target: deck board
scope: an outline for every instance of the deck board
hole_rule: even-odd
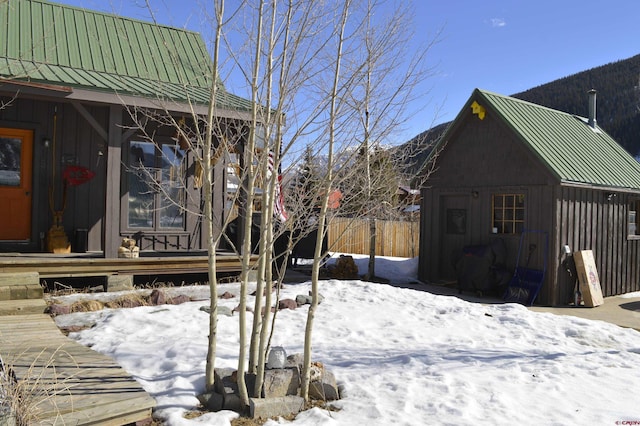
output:
[[[30,255],[23,254],[10,256],[5,254],[0,256],[0,273],[38,272],[40,278],[53,278],[76,277],[98,276],[120,274],[127,274],[131,275],[140,274],[203,273],[208,271],[208,257],[204,255],[184,256],[162,256],[131,258],[110,258],[92,257],[79,255],[75,256],[46,254]],[[219,272],[239,272],[241,268],[241,260],[238,255],[226,253],[217,253],[216,258],[216,267]]]
[[[38,272],[41,278],[56,278],[110,275],[114,274],[185,273],[206,272],[208,267],[208,256],[169,256],[141,257],[133,259],[121,258],[110,259],[80,256],[76,257],[51,255],[29,256],[25,255],[13,256],[0,255],[0,273]],[[217,254],[216,259],[216,267],[219,272],[235,272],[241,270],[241,262],[239,256],[228,254]]]
[[[74,341],[63,335],[49,316],[42,315],[0,316],[0,355],[6,365],[13,369],[18,380],[28,380],[36,385],[41,402],[36,406],[40,425],[122,425],[150,418],[155,402],[130,375],[110,358],[94,351]]]

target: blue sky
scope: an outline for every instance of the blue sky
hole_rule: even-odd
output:
[[[435,124],[454,119],[475,87],[506,95],[510,95],[581,71],[640,54],[640,0],[614,0],[607,2],[588,0],[541,0],[535,1],[513,0],[415,0],[415,48],[420,49],[441,29],[440,39],[427,56],[428,65],[435,67],[435,74],[426,80],[418,90],[429,94],[409,106],[408,111],[413,114],[405,129],[396,136],[401,143]],[[156,10],[159,23],[200,31],[202,0],[148,0]],[[149,20],[142,0],[57,0],[59,2],[96,10],[108,11],[138,19]]]

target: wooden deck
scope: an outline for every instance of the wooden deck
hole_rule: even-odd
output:
[[[28,425],[125,425],[150,418],[155,402],[132,377],[110,358],[83,346],[63,335],[49,316],[43,313],[46,306],[43,297],[41,279],[75,277],[107,277],[107,289],[110,289],[109,279],[124,276],[205,273],[208,269],[207,255],[178,256],[164,255],[129,258],[105,259],[99,254],[72,254],[68,255],[0,253],[0,357],[5,366],[14,372],[17,381],[30,396],[20,404],[37,416],[37,420],[27,420]],[[218,271],[232,273],[241,271],[241,260],[238,256],[226,253],[218,253],[216,265]]]
[[[136,258],[106,258],[89,255],[78,254],[66,255],[44,254],[6,254],[0,254],[0,273],[38,272],[41,278],[85,277],[94,276],[171,274],[188,273],[206,273],[208,266],[208,259],[206,255],[178,256],[148,256]],[[217,253],[216,264],[218,272],[239,272],[241,268],[241,260],[239,256],[228,253]]]
[[[23,401],[21,405],[38,418],[28,421],[29,425],[124,425],[150,418],[155,402],[129,374],[121,368],[111,359],[77,343],[62,334],[48,314],[0,316],[0,355],[5,365],[14,371],[17,380],[31,396]]]

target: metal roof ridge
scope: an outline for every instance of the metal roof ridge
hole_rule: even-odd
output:
[[[538,104],[525,100],[513,97],[513,96],[504,95],[489,91],[481,89],[475,89],[480,93],[486,98],[488,97],[486,95],[498,97],[506,100],[510,102],[515,102],[525,104],[529,106],[549,111],[554,113],[559,114],[567,115],[581,118],[583,117],[567,112],[559,110],[542,105]]]
[[[153,26],[166,28],[172,30],[200,35],[202,34],[197,31],[187,29],[159,23],[147,20],[125,16],[120,15],[114,12],[106,12],[77,6],[54,2],[49,0],[27,0],[32,3],[40,3],[64,9],[68,9],[82,11],[94,15],[100,15],[125,21],[129,21]]]

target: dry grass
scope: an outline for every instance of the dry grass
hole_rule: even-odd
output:
[[[15,361],[11,360],[7,361],[0,359],[0,411],[14,417],[16,426],[28,426],[38,422],[40,413],[45,407],[50,412],[52,407],[56,413],[55,397],[62,394],[69,393],[70,387],[66,384],[74,375],[65,374],[63,378],[59,374],[54,363],[56,359],[66,357],[77,370],[78,366],[68,353],[57,348],[52,352],[42,351],[36,355],[32,362],[26,366],[21,366],[18,360],[28,359],[28,350],[17,356]]]
[[[149,299],[145,296],[138,293],[133,292],[130,294],[124,295],[114,300],[105,303],[106,307],[114,309],[123,308],[129,308],[133,307],[146,306],[150,305]]]
[[[102,302],[95,300],[83,300],[75,302],[71,305],[71,312],[90,312],[102,310],[104,308],[104,304]]]

